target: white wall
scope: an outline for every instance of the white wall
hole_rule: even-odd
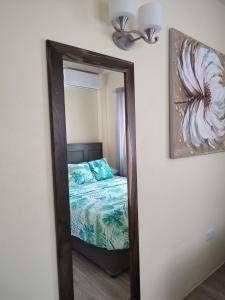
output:
[[[0,246],[0,298],[6,300],[57,300],[57,278],[51,162],[49,116],[46,63],[45,40],[50,39],[135,62],[135,73],[139,206],[141,273],[141,288],[142,300],[180,300],[189,289],[225,260],[225,192],[224,188],[225,166],[225,153],[177,160],[170,160],[168,156],[169,149],[168,126],[169,121],[168,80],[168,27],[174,27],[225,53],[224,29],[225,25],[225,8],[220,1],[212,0],[160,0],[164,8],[165,26],[157,45],[151,46],[139,41],[134,49],[128,52],[122,51],[114,46],[110,37],[112,30],[107,20],[106,9],[107,0],[85,0],[81,1],[67,0],[29,0],[10,0],[1,2],[0,17],[1,44],[0,51],[0,99],[1,103],[0,116],[0,135],[1,139],[0,156]],[[216,238],[210,243],[205,243],[205,233],[210,226],[216,229]]]
[[[98,115],[98,91],[93,89],[87,89],[75,87],[64,87],[65,99],[66,126],[67,136],[67,143],[86,143],[99,142],[100,140],[99,134]]]
[[[124,74],[117,72],[109,72],[102,75],[102,80],[103,84],[101,89],[99,92],[99,112],[100,132],[101,139],[103,143],[103,155],[107,158],[110,165],[114,168],[118,169],[118,156],[117,133],[117,109],[116,88],[124,87]]]

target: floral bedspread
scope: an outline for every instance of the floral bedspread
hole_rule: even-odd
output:
[[[72,235],[77,237],[90,244],[110,250],[121,249],[129,249],[128,217],[128,208],[127,185],[127,180],[125,177],[115,176],[113,178],[88,184],[69,186],[70,198],[71,231]]]

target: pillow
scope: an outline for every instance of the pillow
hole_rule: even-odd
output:
[[[96,182],[96,180],[92,172],[91,171],[89,166],[87,162],[83,162],[85,163],[75,164],[68,164],[69,181],[69,185],[78,184],[91,183]]]
[[[109,166],[106,158],[102,158],[104,159],[101,159],[89,162],[88,165],[89,163],[90,168],[94,175],[97,181],[108,179],[113,177],[114,176],[111,170],[110,166]]]
[[[116,169],[112,167],[110,167],[113,174],[114,175],[118,174],[119,171]]]
[[[71,187],[77,185],[77,184],[74,179],[74,176],[68,172],[68,177],[69,187]]]

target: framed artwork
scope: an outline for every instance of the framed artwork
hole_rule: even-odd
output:
[[[225,151],[225,55],[174,29],[170,29],[170,154],[171,158],[177,158]]]

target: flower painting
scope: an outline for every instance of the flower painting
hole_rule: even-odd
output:
[[[225,151],[225,56],[217,51],[191,38],[176,30],[172,29],[170,31],[170,128],[171,134],[170,149],[171,157],[174,158]]]

